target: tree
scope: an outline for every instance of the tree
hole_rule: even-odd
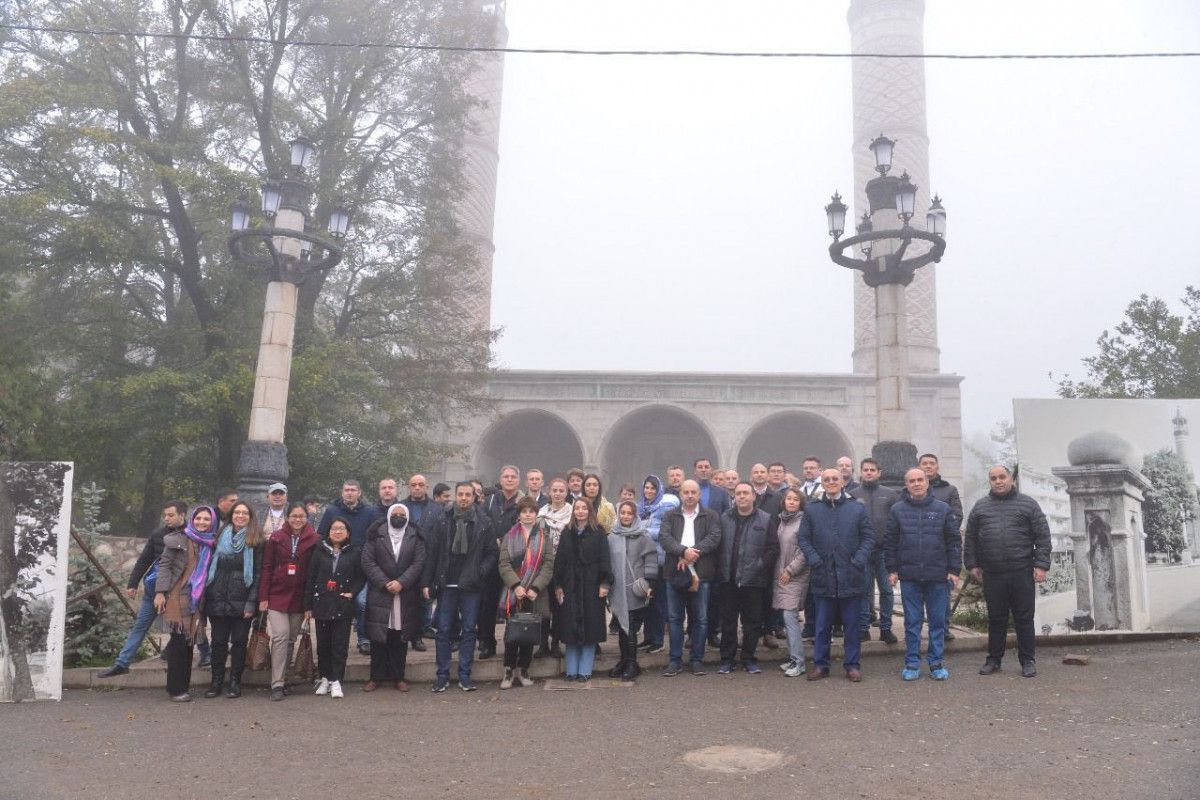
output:
[[[17,701],[35,699],[29,662],[30,649],[25,636],[27,614],[34,599],[33,591],[39,584],[37,572],[44,558],[55,553],[59,544],[56,532],[62,505],[65,476],[71,466],[61,463],[0,462],[0,616],[0,628],[4,641],[0,643],[0,652],[6,653],[13,672],[12,699]]]
[[[1059,396],[1074,398],[1192,398],[1200,396],[1200,289],[1188,286],[1182,299],[1187,315],[1175,315],[1163,300],[1143,294],[1126,308],[1126,318],[1116,326],[1114,334],[1105,329],[1097,341],[1099,354],[1083,359],[1089,380],[1076,382],[1065,376],[1059,383]]]
[[[302,41],[488,42],[495,19],[474,4],[449,1],[269,0],[260,4],[203,0],[29,0],[0,6],[0,19],[30,28],[7,33],[0,46],[0,226],[8,251],[0,255],[0,286],[16,287],[0,299],[0,353],[20,353],[0,360],[0,411],[14,405],[30,410],[0,435],[21,458],[75,459],[82,477],[108,488],[103,517],[116,520],[115,530],[149,527],[170,495],[203,496],[233,481],[252,391],[265,277],[232,264],[225,248],[229,205],[287,167],[286,137],[303,133],[321,149],[314,181],[317,225],[337,200],[351,200],[355,230],[342,265],[302,286],[287,433],[295,486],[325,489],[352,472],[365,478],[386,470],[415,469],[439,448],[427,434],[448,414],[482,408],[493,332],[472,330],[455,311],[453,296],[472,291],[476,252],[459,234],[453,210],[463,194],[461,146],[475,100],[462,89],[475,64],[468,55],[398,48],[301,46]],[[160,32],[167,37],[44,33],[42,28]],[[10,310],[32,324],[28,330],[4,324]]]
[[[64,660],[69,666],[109,664],[121,649],[128,632],[131,620],[126,606],[112,594],[97,566],[78,548],[71,548],[68,596],[81,596],[100,588],[99,592],[81,598],[67,609]],[[109,529],[109,523],[98,520],[104,492],[93,484],[81,487],[78,493],[78,512],[73,518],[75,531],[110,574],[114,571],[113,559],[102,555],[102,537]]]
[[[1173,450],[1163,449],[1144,457],[1143,473],[1153,486],[1144,492],[1143,511],[1145,535],[1147,552],[1165,552],[1173,561],[1186,546],[1184,534],[1184,510],[1190,506],[1191,496],[1189,491],[1190,473],[1186,465]]]

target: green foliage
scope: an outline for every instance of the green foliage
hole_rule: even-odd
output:
[[[1099,354],[1083,359],[1090,379],[1076,383],[1067,376],[1058,383],[1061,397],[1097,398],[1192,398],[1200,396],[1200,289],[1188,286],[1182,299],[1187,315],[1174,315],[1165,301],[1144,294],[1127,306],[1125,320],[1117,325],[1114,334],[1105,329],[1097,341]]]
[[[1036,584],[1039,595],[1050,595],[1073,590],[1076,584],[1075,567],[1073,559],[1059,559],[1055,558],[1044,582]]]
[[[1174,561],[1186,546],[1184,534],[1184,510],[1192,505],[1189,487],[1191,483],[1187,466],[1173,450],[1163,449],[1148,455],[1144,458],[1143,473],[1153,485],[1144,493],[1143,510],[1147,552],[1165,552]]]
[[[68,667],[110,664],[120,650],[133,620],[125,606],[109,588],[102,592],[75,603],[67,608],[64,661]],[[101,536],[109,531],[109,523],[98,521],[104,492],[91,483],[78,491],[75,530],[94,554],[102,543]],[[84,554],[80,548],[71,547],[68,595],[72,597],[104,584],[101,573]],[[116,566],[112,558],[97,556],[103,567],[111,574]]]
[[[444,414],[480,409],[494,332],[470,329],[456,299],[476,291],[476,253],[457,228],[455,208],[464,191],[461,145],[478,101],[465,91],[475,64],[468,55],[380,48],[285,47],[251,42],[94,37],[12,30],[0,48],[0,323],[0,457],[74,460],[80,477],[107,488],[101,513],[120,532],[142,532],[172,496],[199,498],[234,480],[239,446],[245,437],[262,316],[265,275],[233,263],[226,249],[228,210],[234,199],[288,168],[286,139],[300,132],[316,142],[321,156],[311,175],[318,228],[336,201],[351,202],[354,226],[343,264],[302,284],[286,437],[296,489],[329,490],[343,475],[414,469],[439,451],[432,434]],[[118,0],[25,0],[0,12],[15,25],[120,30],[188,30],[206,36],[240,35],[267,39],[449,41],[466,45],[490,41],[493,16],[451,0],[359,2],[355,0],[281,0],[272,4],[129,3]]]

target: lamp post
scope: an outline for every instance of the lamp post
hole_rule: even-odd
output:
[[[834,241],[829,248],[830,258],[840,266],[860,271],[865,284],[876,291],[876,396],[878,439],[872,451],[888,483],[902,484],[904,471],[917,464],[917,451],[911,436],[906,296],[905,291],[919,268],[940,260],[945,250],[946,211],[936,196],[926,214],[926,231],[917,230],[909,224],[915,213],[917,189],[905,171],[899,178],[890,174],[895,141],[881,135],[869,144],[878,174],[864,186],[869,206],[856,227],[856,235],[843,239],[847,207],[836,192],[825,208],[829,232]],[[861,256],[846,255],[858,246]]]
[[[286,177],[263,181],[261,210],[267,224],[252,228],[250,207],[243,198],[233,205],[228,250],[237,261],[265,270],[268,278],[263,322],[247,441],[242,446],[238,467],[240,496],[260,508],[265,507],[266,487],[275,482],[286,482],[289,472],[284,435],[299,285],[310,275],[336,267],[343,257],[341,242],[348,230],[349,212],[341,205],[331,209],[327,236],[314,234],[308,226],[312,189],[306,179],[306,165],[316,155],[311,142],[301,137],[290,142],[290,169]]]

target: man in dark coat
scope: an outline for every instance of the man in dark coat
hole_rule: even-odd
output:
[[[921,628],[927,614],[929,627],[929,642],[927,656],[930,674],[935,680],[946,680],[950,675],[943,663],[944,643],[947,624],[945,599],[950,585],[957,585],[961,568],[961,542],[956,518],[948,505],[930,495],[927,475],[921,468],[912,468],[905,473],[906,494],[889,511],[885,529],[884,553],[889,584],[894,587],[898,582],[902,588],[906,645],[903,679],[909,681],[919,679]]]
[[[136,598],[139,584],[145,579],[151,589],[143,592],[143,598],[133,625],[122,648],[112,666],[100,673],[97,677],[108,678],[127,673],[151,626],[158,615],[154,607],[154,575],[152,571],[164,549],[164,537],[168,534],[182,530],[186,522],[187,505],[180,501],[172,501],[162,509],[162,524],[151,532],[128,578],[126,593],[129,598]]]
[[[929,491],[935,498],[948,504],[956,518],[960,531],[964,518],[964,511],[959,492],[955,486],[944,479],[940,474],[940,464],[937,456],[931,453],[926,453],[919,456],[918,465],[925,473],[929,482]],[[949,621],[951,601],[948,591],[947,600],[947,618]],[[946,640],[951,641],[955,638],[953,633],[948,626]]]
[[[893,505],[900,500],[899,493],[879,483],[882,476],[877,460],[865,457],[860,464],[861,483],[857,483],[852,496],[866,507],[877,535],[876,546],[867,568],[867,587],[861,617],[862,640],[869,640],[869,622],[873,589],[877,587],[879,592],[879,617],[880,639],[889,644],[897,644],[897,639],[892,630],[894,595],[884,562],[883,535],[887,530],[889,514]]]
[[[427,479],[422,474],[415,474],[408,479],[408,497],[401,502],[407,508],[410,523],[416,525],[425,539],[427,548],[431,551],[433,543],[428,535],[436,526],[444,510],[429,496]],[[433,636],[433,605],[431,601],[422,600],[423,616],[423,634]],[[413,649],[423,653],[427,648],[419,636],[412,643]]]
[[[1035,584],[1045,581],[1051,562],[1051,536],[1046,518],[1036,501],[1016,490],[1011,472],[1005,465],[995,465],[988,471],[990,493],[976,502],[967,521],[964,555],[965,565],[975,580],[982,581],[988,612],[988,656],[979,674],[988,675],[999,671],[1005,648],[1009,613],[1015,622],[1018,655],[1024,678],[1036,675],[1034,637]]]
[[[700,503],[700,487],[695,480],[685,480],[679,489],[681,505],[667,512],[660,527],[659,542],[665,552],[664,583],[667,591],[670,638],[670,660],[663,676],[672,677],[682,671],[684,611],[694,623],[691,645],[691,670],[693,675],[701,675],[705,672],[702,661],[707,634],[708,622],[706,612],[712,586],[717,576],[717,561],[721,538],[721,518],[710,509],[705,509]]]
[[[710,458],[701,457],[694,461],[694,478],[700,487],[702,507],[713,510],[719,517],[732,507],[731,494],[722,486],[712,481],[712,467]],[[722,629],[720,610],[720,585],[714,582],[708,601],[707,614],[708,645],[719,648],[719,633]]]
[[[485,513],[490,520],[493,536],[500,540],[517,522],[519,512],[516,503],[524,496],[519,489],[520,471],[516,466],[506,465],[500,470],[497,490],[488,497],[484,504]],[[481,599],[481,609],[478,620],[479,661],[495,657],[498,643],[496,637],[497,613],[502,587],[498,569],[487,576]]]
[[[329,527],[337,517],[345,520],[350,529],[351,542],[361,548],[365,547],[368,529],[378,517],[377,508],[364,502],[360,483],[356,480],[348,479],[343,482],[340,499],[328,506],[323,513],[317,532],[322,539],[327,538]],[[370,654],[370,641],[366,633],[365,626],[366,588],[364,588],[356,599],[357,613],[355,623],[359,653]]]
[[[779,537],[769,533],[770,516],[763,511],[755,508],[755,491],[748,482],[741,482],[734,489],[734,507],[721,515],[722,533],[718,563],[721,627],[721,674],[730,674],[738,651],[737,638],[738,621],[740,617],[743,636],[741,650],[742,664],[748,674],[761,673],[756,656],[757,645],[762,633],[764,593],[770,593],[779,551]]]
[[[848,679],[853,682],[861,681],[860,648],[861,605],[866,589],[866,568],[875,543],[875,533],[866,508],[843,492],[841,473],[835,468],[821,471],[821,498],[807,503],[799,534],[799,545],[811,568],[810,585],[816,601],[816,635],[814,647],[814,670],[807,675],[810,681],[826,678],[829,673],[833,621],[840,615],[844,628],[844,651],[843,664]]]
[[[390,507],[388,515],[372,524],[361,559],[368,592],[366,615],[367,632],[372,642],[370,679],[364,686],[364,691],[374,691],[381,681],[392,681],[398,690],[405,692],[410,688],[404,677],[408,642],[419,638],[422,626],[421,579],[427,557],[426,545],[418,527],[409,523],[406,506],[396,503]]]
[[[437,675],[433,692],[444,692],[448,686],[451,651],[451,635],[457,622],[462,635],[459,650],[458,680],[462,691],[473,691],[475,687],[471,680],[471,669],[474,657],[476,622],[480,612],[480,598],[487,579],[493,573],[498,574],[498,551],[497,538],[487,517],[475,501],[475,490],[472,483],[464,481],[456,484],[454,506],[440,520],[436,538],[437,552],[431,556],[434,565],[426,570],[423,581],[425,597],[437,597]],[[482,610],[494,615],[495,608]]]

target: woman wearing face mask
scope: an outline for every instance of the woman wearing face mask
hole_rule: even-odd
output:
[[[619,503],[617,523],[608,539],[613,576],[612,591],[609,598],[613,617],[619,624],[620,661],[609,673],[610,677],[619,677],[626,681],[634,681],[641,671],[637,659],[637,635],[642,623],[645,609],[652,593],[651,582],[658,576],[658,562],[655,545],[648,534],[645,522],[637,518],[637,506],[632,500]]]
[[[642,489],[642,499],[637,503],[638,518],[646,523],[647,531],[656,548],[658,570],[651,583],[652,595],[645,613],[645,641],[642,648],[653,654],[664,650],[664,629],[668,621],[667,596],[662,578],[662,569],[665,559],[665,552],[659,542],[659,533],[663,519],[669,510],[680,505],[677,495],[665,493],[662,479],[652,474],[645,477]]]
[[[587,474],[584,479],[582,487],[583,497],[593,503],[597,525],[606,533],[610,532],[616,520],[616,512],[612,503],[603,497],[601,480],[599,476],[594,474]]]
[[[220,695],[224,684],[226,656],[230,657],[229,680],[224,694],[229,698],[241,697],[241,680],[245,662],[246,645],[252,620],[258,607],[262,544],[261,533],[250,505],[240,500],[231,509],[229,523],[222,528],[217,538],[214,555],[209,564],[205,594],[205,612],[210,620],[212,635],[212,682],[204,697],[212,698]]]
[[[384,681],[390,682],[401,692],[409,692],[409,684],[404,680],[407,643],[421,635],[423,614],[420,599],[420,579],[426,558],[426,544],[418,528],[408,522],[407,507],[398,503],[390,506],[385,517],[376,521],[368,530],[366,543],[362,555],[362,568],[368,587],[366,614],[367,633],[372,643],[370,680],[364,685],[364,691],[373,691]]]
[[[569,491],[567,481],[559,476],[550,481],[547,492],[551,501],[538,511],[538,520],[545,523],[551,534],[551,552],[557,552],[561,533],[571,521],[571,504],[567,502]],[[559,607],[557,603],[550,603],[550,614],[543,617],[542,642],[535,656],[539,658],[550,657],[562,658],[563,654],[559,645],[558,627]]]
[[[215,542],[213,531],[216,512],[211,506],[200,506],[194,510],[183,530],[169,533],[163,539],[164,548],[156,567],[154,606],[170,635],[166,649],[167,667],[166,689],[173,702],[187,702],[192,698],[188,691],[191,681],[192,649],[200,622],[207,574]]]
[[[566,677],[568,681],[586,682],[591,677],[596,645],[606,638],[605,601],[613,582],[610,554],[605,532],[598,526],[592,504],[581,497],[572,505],[572,522],[562,534],[555,560],[553,582],[555,597],[560,609],[561,637],[566,646]]]
[[[799,547],[798,538],[805,500],[802,489],[794,485],[784,491],[781,511],[772,518],[766,535],[779,537],[780,554],[774,573],[776,582],[773,590],[772,607],[782,610],[787,634],[789,657],[781,666],[787,676],[796,678],[806,672],[802,628],[799,618],[799,610],[803,605],[809,583],[810,569]]]
[[[538,518],[537,502],[527,496],[517,501],[518,521],[500,541],[498,569],[501,580],[505,588],[500,599],[499,609],[507,618],[520,610],[530,610],[547,620],[550,610],[547,589],[552,578],[555,553],[552,533],[544,520]],[[503,691],[511,688],[515,679],[523,687],[534,685],[528,674],[533,652],[532,643],[510,648],[506,643],[504,655],[504,674],[500,686]]]
[[[341,683],[344,679],[350,631],[355,613],[354,600],[366,582],[361,566],[361,550],[350,542],[350,531],[347,521],[338,517],[331,523],[326,541],[315,549],[309,565],[304,598],[305,619],[316,619],[317,658],[320,681],[314,693],[339,699],[344,696]]]
[[[308,515],[303,504],[298,502],[290,505],[286,512],[284,525],[269,535],[264,546],[260,592],[259,611],[267,613],[267,629],[270,636],[271,666],[271,700],[283,700],[286,692],[285,679],[286,669],[291,660],[292,645],[299,634],[303,619],[305,582],[310,559],[320,540],[314,528],[309,524]]]

